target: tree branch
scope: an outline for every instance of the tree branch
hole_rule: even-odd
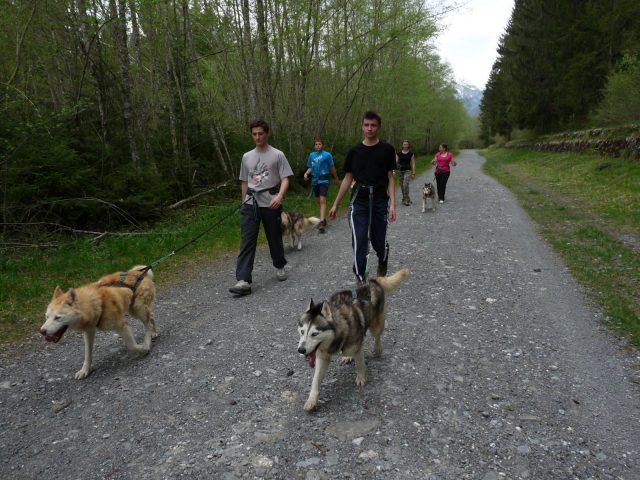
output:
[[[167,207],[169,209],[173,209],[178,207],[184,204],[201,196],[205,195],[221,188],[228,185],[229,182],[225,182],[220,184],[219,184],[212,188],[187,198],[179,201]]]

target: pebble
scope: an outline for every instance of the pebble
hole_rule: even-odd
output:
[[[378,453],[372,450],[368,450],[359,454],[358,458],[359,458],[366,461],[376,459],[379,457]]]

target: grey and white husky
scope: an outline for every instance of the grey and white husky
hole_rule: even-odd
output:
[[[330,363],[332,356],[341,353],[347,362],[354,358],[356,367],[356,384],[361,387],[366,381],[363,345],[366,331],[370,330],[374,338],[374,352],[377,357],[382,353],[381,337],[385,324],[386,309],[385,294],[393,291],[407,278],[408,271],[405,267],[389,277],[378,277],[370,280],[356,291],[356,299],[349,290],[336,293],[327,300],[315,304],[312,300],[298,322],[299,337],[298,352],[304,355],[311,366],[315,371],[309,396],[304,406],[305,411],[313,411],[317,405],[320,385]]]
[[[430,199],[431,203],[431,209],[435,212],[437,207],[436,190],[432,183],[428,182],[424,184],[422,195],[422,208],[421,212],[425,213],[427,201]]]

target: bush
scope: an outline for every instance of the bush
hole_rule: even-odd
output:
[[[609,76],[603,92],[604,96],[594,115],[594,123],[600,125],[613,125],[640,122],[640,60],[637,56],[625,55]]]

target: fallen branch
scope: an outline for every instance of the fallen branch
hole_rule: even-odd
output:
[[[167,207],[169,209],[173,209],[178,207],[201,196],[205,195],[221,188],[227,186],[229,182],[228,181],[223,183],[219,184],[212,188],[187,198],[179,201]]]
[[[41,244],[32,244],[22,243],[4,242],[0,242],[0,247],[6,247],[37,248],[51,248],[58,247],[61,245],[57,243]]]

